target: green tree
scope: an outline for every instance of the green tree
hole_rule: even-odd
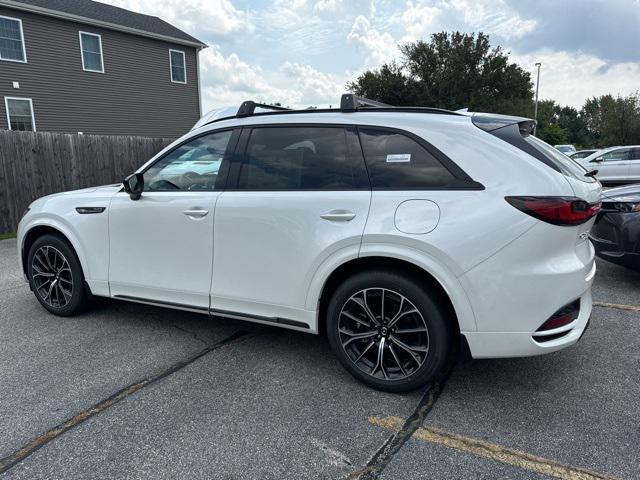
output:
[[[538,137],[552,145],[563,144],[568,143],[568,134],[567,130],[559,126],[558,123],[551,123],[542,128],[538,128],[536,133]]]
[[[509,61],[509,54],[498,47],[491,49],[489,36],[482,33],[474,34],[440,32],[433,34],[428,42],[420,41],[400,46],[403,56],[399,63],[393,62],[384,65],[378,70],[365,72],[347,86],[350,90],[359,95],[394,105],[423,105],[454,110],[467,107],[471,110],[531,116],[533,92],[530,75],[519,66]]]
[[[581,111],[581,115],[584,119],[589,134],[594,138],[596,145],[602,147],[614,145],[640,144],[640,92],[624,97],[620,96],[614,97],[609,94],[591,98],[586,101]]]

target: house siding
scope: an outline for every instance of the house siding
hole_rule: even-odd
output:
[[[132,135],[162,137],[177,137],[187,132],[200,117],[199,83],[197,67],[197,52],[195,48],[78,23],[0,7],[0,15],[22,19],[26,51],[27,63],[0,62],[0,129],[8,129],[4,96],[32,98],[36,127],[38,131],[111,135]],[[79,31],[101,34],[104,66],[104,73],[87,72],[82,69]],[[169,49],[185,51],[187,84],[171,83]],[[20,88],[13,88],[13,82],[19,82]]]

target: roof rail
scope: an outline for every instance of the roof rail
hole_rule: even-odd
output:
[[[340,108],[342,112],[354,112],[363,107],[367,108],[372,107],[393,107],[390,105],[386,104],[376,101],[368,99],[363,97],[359,97],[352,94],[342,94]]]
[[[357,112],[390,112],[423,113],[441,114],[461,116],[469,116],[469,113],[464,114],[443,109],[427,107],[401,107],[393,106],[358,96],[349,93],[342,95],[340,109],[334,108],[309,108],[302,110],[289,108],[280,106],[257,103],[251,100],[243,102],[235,115],[231,114],[218,117],[212,120],[204,122],[197,127],[232,118],[242,118],[254,116],[263,116],[283,114],[302,114],[333,113],[340,112],[344,113]],[[268,111],[256,111],[257,107]]]
[[[280,106],[257,103],[253,101],[244,101],[241,105],[236,114],[236,117],[240,118],[252,116],[254,114],[256,107],[272,110],[283,111],[287,111],[292,109]]]

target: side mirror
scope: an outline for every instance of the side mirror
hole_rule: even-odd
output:
[[[598,157],[590,161],[590,163],[601,163],[603,162],[603,158],[602,157]]]
[[[125,178],[123,182],[124,189],[129,195],[132,200],[139,200],[141,196],[144,189],[144,179],[142,173],[135,173]]]

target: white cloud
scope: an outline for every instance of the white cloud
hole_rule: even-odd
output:
[[[405,33],[399,43],[413,42],[420,39],[423,39],[433,32],[433,26],[439,19],[442,13],[441,9],[437,7],[424,4],[419,2],[415,3],[408,1],[405,9],[400,16],[395,19],[398,22]]]
[[[159,17],[171,24],[204,41],[213,41],[231,37],[239,33],[252,32],[255,28],[248,18],[246,13],[235,8],[231,0],[100,0],[106,3],[138,12]]]
[[[288,102],[294,100],[299,100],[297,93],[289,89],[276,86],[270,81],[267,74],[258,66],[252,66],[241,60],[235,53],[225,56],[214,46],[203,51],[200,59],[204,110],[223,106],[238,105],[245,100],[253,100],[263,102]]]
[[[346,74],[342,75],[328,74],[319,71],[308,65],[303,65],[295,63],[285,62],[280,69],[281,73],[287,78],[290,84],[298,94],[305,104],[297,106],[320,105],[331,104],[335,105],[338,101],[339,95],[345,92],[345,85],[352,77]]]
[[[386,62],[399,57],[400,54],[397,45],[397,41],[392,35],[387,32],[380,32],[372,26],[368,19],[360,15],[354,21],[351,31],[347,36],[347,40],[357,45],[364,58],[364,66],[368,68],[375,68]]]
[[[580,108],[588,98],[610,93],[614,95],[627,95],[638,90],[640,85],[640,64],[634,62],[620,63],[609,66],[605,61],[595,56],[564,51],[541,50],[533,53],[518,55],[512,55],[512,59],[531,72],[532,80],[536,81],[536,73],[535,62],[541,62],[540,87],[539,95],[541,99],[553,99],[560,103]]]
[[[278,102],[293,107],[306,107],[312,105],[336,104],[340,94],[344,93],[345,85],[350,76],[340,76],[323,73],[308,65],[286,62],[277,70],[265,71],[261,66],[253,66],[241,60],[237,54],[223,55],[216,46],[201,52],[201,70],[203,85],[203,103],[204,111],[225,106],[239,105],[242,101],[251,100],[266,103]]]
[[[498,35],[506,39],[515,39],[520,38],[528,34],[535,29],[537,23],[535,20],[522,18],[514,9],[509,6],[505,0],[451,0],[450,4],[457,12],[462,14],[464,23],[471,28],[483,31],[485,33]]]

